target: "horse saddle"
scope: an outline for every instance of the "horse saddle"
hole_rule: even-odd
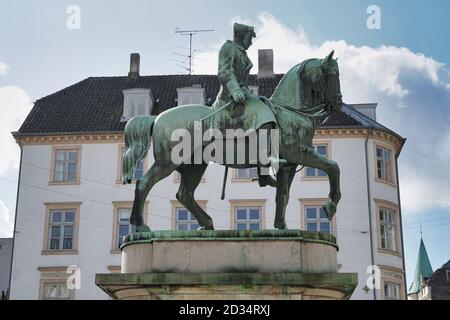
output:
[[[235,130],[241,129],[245,132],[252,129],[256,130],[265,124],[269,123],[278,124],[274,113],[270,106],[266,105],[266,103],[256,96],[249,96],[244,104],[230,104],[222,109],[218,108],[213,108],[211,116],[204,120],[203,128],[207,129],[211,128],[219,130],[225,136],[227,128]]]

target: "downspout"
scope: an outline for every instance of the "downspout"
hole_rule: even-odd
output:
[[[406,277],[405,258],[405,254],[404,245],[403,234],[402,213],[401,209],[400,190],[399,180],[398,165],[398,158],[401,152],[406,141],[406,139],[404,139],[398,151],[395,156],[395,168],[396,172],[397,190],[398,202],[399,212],[399,216],[400,230],[401,230],[400,234],[402,250],[402,262],[404,274],[403,278],[404,286],[404,296],[407,301],[407,286]]]
[[[19,172],[17,189],[16,198],[16,203],[15,214],[13,232],[13,240],[12,245],[11,262],[10,266],[9,283],[7,297],[8,301],[10,298],[11,289],[12,277],[13,262],[14,254],[14,250],[16,234],[17,220],[18,210],[19,196],[20,184],[21,180],[22,160],[23,152],[22,145],[18,142],[20,149],[20,159]]]
[[[366,171],[367,193],[368,208],[369,226],[370,243],[371,263],[373,267],[375,264],[374,260],[373,243],[373,235],[372,230],[373,232],[372,221],[371,199],[370,179],[369,176],[368,151],[368,140],[372,130],[371,128],[368,128],[368,131],[367,136],[365,142],[365,153]],[[373,289],[373,295],[375,301],[377,298],[376,293],[376,289],[377,288]]]

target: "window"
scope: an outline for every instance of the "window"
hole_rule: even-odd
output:
[[[133,180],[141,179],[144,174],[144,163],[146,159],[145,157],[143,160],[138,161],[136,168],[134,173]],[[123,156],[126,150],[125,146],[121,145],[120,147],[120,151],[119,156],[120,157],[118,167],[118,178],[117,183],[122,183],[122,170]]]
[[[205,90],[202,86],[198,84],[194,84],[192,87],[178,88],[177,87],[178,99],[178,105],[195,104],[199,104],[204,105],[205,103]]]
[[[376,159],[377,177],[378,179],[391,182],[393,181],[392,177],[391,166],[392,168],[391,159],[391,151],[388,149],[378,146],[376,148]]]
[[[386,208],[380,208],[379,211],[380,230],[381,248],[394,251],[396,250],[396,224],[395,220],[396,218],[394,212]]]
[[[450,282],[450,269],[446,269],[446,281],[449,282]]]
[[[234,212],[235,216],[235,230],[257,230],[261,229],[261,207],[236,207]]]
[[[118,208],[117,221],[116,248],[117,249],[119,249],[123,242],[125,237],[129,234],[135,232],[136,228],[130,224],[131,208]]]
[[[326,177],[327,175],[324,171],[314,168],[306,167],[305,170],[305,177]],[[326,143],[322,144],[317,144],[313,145],[314,151],[323,156],[328,157],[329,157],[328,145],[329,144]]]
[[[305,222],[306,230],[309,231],[318,232],[316,231],[332,234],[332,224],[328,219],[326,214],[322,207],[314,206],[305,206]]]
[[[67,284],[71,282],[76,286],[73,280],[78,281],[75,279],[69,279],[71,272],[69,272],[72,268],[65,266],[58,267],[39,267],[37,268],[40,274],[39,299],[44,300],[70,300],[74,299],[75,289],[69,289]]]
[[[240,169],[237,169],[236,172],[236,179],[257,179],[258,177],[257,172],[257,168],[244,168]]]
[[[115,254],[120,254],[120,247],[123,243],[126,236],[136,231],[135,227],[129,223],[133,205],[133,202],[129,201],[113,201],[113,220],[112,245],[110,253]],[[148,201],[146,201],[144,205],[143,214],[144,223],[147,223]]]
[[[394,283],[384,282],[384,296],[386,300],[399,300],[400,298],[400,285]]]
[[[80,177],[80,169],[81,149],[80,145],[75,147],[53,147],[52,164],[52,172],[50,180],[50,183],[64,184],[66,183],[68,184],[79,183]]]
[[[137,115],[150,115],[153,105],[153,101],[152,94],[150,89],[136,88],[132,89],[127,89],[123,90],[124,100],[124,104],[123,115],[121,121],[127,121],[133,117]]]
[[[69,209],[61,210],[55,209],[50,211],[49,222],[49,226],[48,245],[47,249],[51,251],[54,250],[73,250],[74,244],[75,223],[76,215],[76,209]]]
[[[70,300],[70,291],[67,286],[66,282],[61,282],[55,283],[45,282],[43,288],[43,299],[46,300]]]
[[[199,227],[198,221],[196,219],[188,210],[182,207],[178,207],[177,209],[176,207],[176,230],[197,230]]]

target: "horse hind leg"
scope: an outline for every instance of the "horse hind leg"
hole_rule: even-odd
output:
[[[170,175],[175,169],[175,166],[170,162],[160,162],[155,162],[145,175],[141,179],[136,181],[135,196],[132,210],[130,220],[130,222],[134,227],[135,225],[138,232],[149,231],[150,229],[145,225],[143,217],[143,210],[145,201],[150,191],[156,183]]]
[[[176,197],[181,204],[194,215],[198,222],[201,230],[214,230],[213,222],[212,218],[208,215],[194,199],[194,193],[199,184],[204,173],[207,167],[207,164],[200,165],[192,165],[184,166],[176,170],[181,174],[181,180],[179,189],[176,195]]]

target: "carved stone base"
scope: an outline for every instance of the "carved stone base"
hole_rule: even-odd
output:
[[[357,284],[357,273],[336,273],[336,255],[338,248],[334,237],[327,234],[308,232],[297,230],[262,230],[260,231],[164,231],[129,234],[122,247],[122,259],[121,274],[96,274],[96,284],[112,297],[118,299],[228,299],[348,299]]]

